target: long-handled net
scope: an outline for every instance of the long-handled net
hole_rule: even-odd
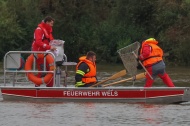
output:
[[[125,47],[118,50],[117,52],[119,53],[120,57],[121,58],[124,65],[124,66],[130,75],[133,76],[137,74],[137,67],[138,63],[136,59],[136,58],[133,53],[135,53],[138,57],[138,51],[140,47],[140,43],[139,42],[135,42]]]

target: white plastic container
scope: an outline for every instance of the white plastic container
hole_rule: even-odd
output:
[[[64,59],[63,60],[64,56],[64,45],[65,41],[61,40],[52,40],[51,42],[50,40],[50,45],[56,47],[57,49],[57,50],[53,52],[55,54],[56,62],[63,61]]]

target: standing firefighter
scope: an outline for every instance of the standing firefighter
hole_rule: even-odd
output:
[[[32,45],[32,51],[37,51],[56,50],[56,48],[52,46],[49,45],[49,42],[54,39],[52,33],[52,28],[54,23],[54,19],[52,17],[48,16],[39,24],[38,23],[38,27],[35,29],[34,34],[34,39]],[[44,60],[43,58],[39,58],[35,61],[37,61],[37,66],[39,71],[42,71],[44,67]],[[49,87],[52,87],[53,85],[53,77],[48,84],[45,86]],[[37,76],[40,77],[46,76],[44,75],[43,74],[39,72]]]
[[[153,81],[147,73],[146,76],[146,83],[144,87],[151,87],[153,83],[156,76],[159,76],[168,87],[174,87],[174,85],[168,74],[166,73],[165,68],[165,64],[162,57],[163,55],[163,51],[157,44],[159,43],[154,38],[150,38],[142,42],[142,44],[140,52],[139,58],[143,63],[143,64],[147,70],[153,78]]]

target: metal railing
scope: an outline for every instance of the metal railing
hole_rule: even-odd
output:
[[[37,72],[46,73],[53,73],[53,80],[54,78],[53,82],[55,85],[55,76],[56,78],[55,72],[56,74],[56,69],[49,71],[46,70],[46,59],[45,55],[49,54],[52,55],[52,56],[54,60],[53,65],[56,67],[55,57],[53,53],[52,52],[36,51],[10,51],[6,53],[4,57],[3,71],[4,73],[4,86],[6,86],[6,77],[7,73],[13,73],[13,78],[11,79],[13,79],[12,83],[13,81],[13,86],[15,86],[15,81],[16,77],[17,73],[32,73],[30,72],[35,73],[39,73]],[[20,62],[19,61],[21,57],[24,54],[28,54],[28,55],[32,54],[36,55],[37,54],[44,54],[44,70],[42,71],[36,70],[36,61],[34,57],[33,66],[32,70],[18,70],[18,68],[15,68],[20,66]],[[13,67],[13,68],[10,67],[14,66]]]

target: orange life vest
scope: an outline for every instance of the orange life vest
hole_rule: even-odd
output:
[[[162,58],[163,54],[163,50],[158,46],[157,47],[158,42],[154,40],[149,41],[151,40],[147,41],[146,41],[142,43],[142,47],[140,52],[142,55],[142,49],[146,43],[147,44],[150,46],[151,46],[152,50],[148,58],[147,58],[143,60],[143,65],[146,66],[144,67],[149,66],[158,62],[164,59]]]
[[[87,59],[86,60],[86,56],[81,57],[79,58],[80,62],[77,64],[76,69],[77,70],[78,70],[78,66],[82,63],[83,63],[83,62],[87,64],[89,68],[89,72],[86,73],[82,78],[82,82],[86,83],[84,84],[92,83],[96,83],[97,82],[96,75],[96,64],[91,61]]]

